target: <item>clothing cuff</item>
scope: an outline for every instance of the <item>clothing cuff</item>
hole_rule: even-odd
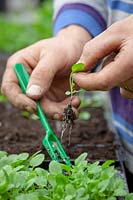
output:
[[[65,27],[66,27],[73,24],[81,26],[84,28],[94,37],[101,33],[102,32],[106,29],[106,24],[101,24],[97,19],[97,13],[93,13],[93,15],[88,12],[84,12],[83,10],[71,9],[66,9],[68,10],[63,10],[60,14],[59,13],[54,21],[54,35],[56,35],[59,31]]]

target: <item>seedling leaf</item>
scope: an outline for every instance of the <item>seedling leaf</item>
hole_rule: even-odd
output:
[[[62,173],[62,169],[60,164],[56,161],[51,161],[49,165],[49,172],[52,174],[58,174]]]
[[[83,163],[81,162],[84,162],[87,157],[87,153],[84,153],[80,155],[75,161],[75,165],[79,165]]]
[[[84,112],[80,112],[79,115],[79,119],[84,120],[89,120],[91,118],[91,114],[89,112],[85,111]]]
[[[85,69],[85,65],[82,63],[76,63],[78,64],[74,64],[72,67],[72,73],[79,72],[83,71]]]
[[[30,162],[30,166],[35,167],[40,165],[44,160],[44,155],[43,154],[39,154],[31,158]]]

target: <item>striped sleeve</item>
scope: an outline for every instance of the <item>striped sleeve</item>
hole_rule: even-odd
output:
[[[75,24],[79,25],[83,27],[94,37],[99,34],[106,29],[107,25],[106,18],[107,20],[107,9],[106,0],[83,0],[77,1],[65,0],[59,1],[61,0],[55,0],[54,3],[54,35],[55,35],[63,28],[70,25]]]

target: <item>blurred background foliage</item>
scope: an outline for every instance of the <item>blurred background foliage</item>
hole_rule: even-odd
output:
[[[9,20],[6,16],[6,14],[0,14],[0,50],[1,52],[12,53],[33,43],[41,39],[46,38],[52,36],[52,1],[50,0],[46,0],[37,8],[36,9],[36,19],[31,23],[24,23],[17,21],[16,22]]]

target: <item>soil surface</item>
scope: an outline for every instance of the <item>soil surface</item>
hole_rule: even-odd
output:
[[[76,120],[71,134],[70,141],[69,145],[69,138],[67,133],[65,133],[62,139],[62,143],[68,155],[71,159],[75,158],[83,152],[88,152],[88,158],[91,160],[100,159],[98,160],[111,159],[116,159],[116,155],[115,152],[116,148],[114,142],[114,134],[108,130],[107,126],[106,121],[103,116],[103,108],[87,108],[91,114],[91,119],[88,121]],[[42,141],[45,135],[45,132],[39,120],[35,120],[24,118],[19,110],[13,107],[8,103],[5,104],[0,102],[0,149],[7,151],[10,153],[14,153],[29,152],[30,154],[34,153],[39,150],[43,150],[46,155],[46,153],[42,146]],[[49,120],[50,123],[54,131],[60,140],[61,134],[61,127],[60,122]]]
[[[75,158],[83,152],[88,152],[88,158],[91,160],[97,160],[116,159],[116,143],[114,138],[114,134],[108,129],[106,121],[103,114],[104,112],[102,108],[95,108],[91,107],[84,110],[90,111],[91,117],[88,121],[76,120],[74,125],[70,139],[70,146],[69,143],[69,137],[67,133],[64,133],[62,140],[62,144],[66,151],[68,155],[71,159]],[[46,154],[46,158],[49,158],[46,152],[42,146],[42,141],[45,135],[45,132],[39,120],[30,120],[22,116],[21,111],[15,108],[9,103],[0,103],[0,150],[4,150],[10,153],[14,153],[29,152],[30,154],[34,153],[39,150],[44,150],[42,151]],[[50,123],[54,131],[60,140],[61,134],[61,127],[60,123],[50,120]],[[0,58],[0,81],[1,83],[1,78],[4,70],[7,57],[2,55]]]

